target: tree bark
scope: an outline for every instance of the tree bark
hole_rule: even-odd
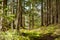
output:
[[[58,0],[56,0],[56,25],[58,22],[58,7],[59,9],[58,4],[59,4]]]
[[[43,0],[41,0],[41,26],[45,25],[43,23]]]
[[[7,16],[5,15],[7,15],[7,11],[4,9],[7,8],[7,0],[3,0],[3,15]],[[2,30],[5,31],[7,29],[5,28],[7,25],[7,21],[3,16],[2,23]]]
[[[32,30],[34,27],[34,15],[32,15]]]

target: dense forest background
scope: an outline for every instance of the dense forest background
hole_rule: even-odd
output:
[[[60,40],[60,0],[0,0],[0,37],[1,39],[0,40]]]

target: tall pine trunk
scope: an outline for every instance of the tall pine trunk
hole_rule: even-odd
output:
[[[59,9],[58,4],[59,4],[58,1],[60,0],[56,0],[56,25],[58,22],[58,7]]]
[[[34,27],[34,15],[32,15],[32,30]]]
[[[49,3],[48,5],[48,0],[47,1],[47,12],[46,16],[47,14],[47,19],[46,26],[48,26],[48,17],[49,15],[48,14],[49,10],[48,12],[48,7]]]
[[[22,7],[22,0],[18,0],[18,10],[17,14],[18,12],[17,16],[18,20],[17,26],[17,30],[19,30],[20,26],[22,28],[24,28],[22,24],[22,12],[23,14]]]
[[[49,16],[48,14],[49,18],[48,20],[49,24],[48,22],[49,26],[51,23],[51,0],[48,1],[49,9]]]
[[[7,10],[5,10],[7,7],[7,0],[3,0],[3,15],[7,16]],[[2,23],[2,30],[5,31],[7,26],[7,18],[6,20],[3,16]]]
[[[43,23],[43,0],[41,0],[41,26],[45,25]]]

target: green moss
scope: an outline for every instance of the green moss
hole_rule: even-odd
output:
[[[59,40],[60,38],[56,38],[54,37],[58,37],[59,36],[57,31],[55,30],[58,30],[54,27],[39,27],[41,28],[31,30],[21,29],[20,30],[20,34],[18,34],[16,30],[9,30],[5,32],[2,32],[1,30],[0,35],[1,40],[4,40],[2,39],[7,40],[45,40],[43,39],[47,40],[45,39],[52,37],[52,40],[54,38],[54,40],[58,40],[57,39]]]

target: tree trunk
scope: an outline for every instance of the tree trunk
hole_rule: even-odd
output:
[[[48,0],[47,1],[47,19],[46,26],[48,26],[48,15],[49,17],[48,12],[49,12],[48,9],[49,11],[48,6]]]
[[[32,15],[32,30],[34,27],[34,15]]]
[[[45,25],[43,23],[43,0],[40,1],[42,1],[41,4],[41,26]]]
[[[54,20],[55,22],[54,17],[54,9],[53,4],[53,0],[52,1],[52,13],[51,18],[52,16],[52,20],[51,24],[54,24]]]
[[[12,27],[13,25],[13,29],[15,29],[15,20],[13,20]],[[14,6],[16,5],[13,5],[12,13],[14,14],[15,13]],[[13,0],[13,4],[16,2]]]
[[[3,15],[7,16],[5,15],[7,15],[7,10],[5,10],[7,7],[7,0],[3,0]],[[2,23],[2,30],[5,31],[7,29],[4,27],[7,27],[7,21],[3,16]]]
[[[51,0],[48,1],[49,5],[49,21],[48,19],[49,23],[48,23],[50,26],[51,22]]]
[[[17,13],[18,20],[17,27],[18,31],[20,27],[23,28],[24,28],[22,24],[22,12],[23,14],[22,9],[22,4],[21,0],[18,0],[18,13],[17,11],[18,15]]]
[[[31,18],[29,13],[29,31],[31,28]]]
[[[58,7],[59,9],[58,5],[58,3],[59,5],[58,0],[56,0],[56,25],[58,22]]]

